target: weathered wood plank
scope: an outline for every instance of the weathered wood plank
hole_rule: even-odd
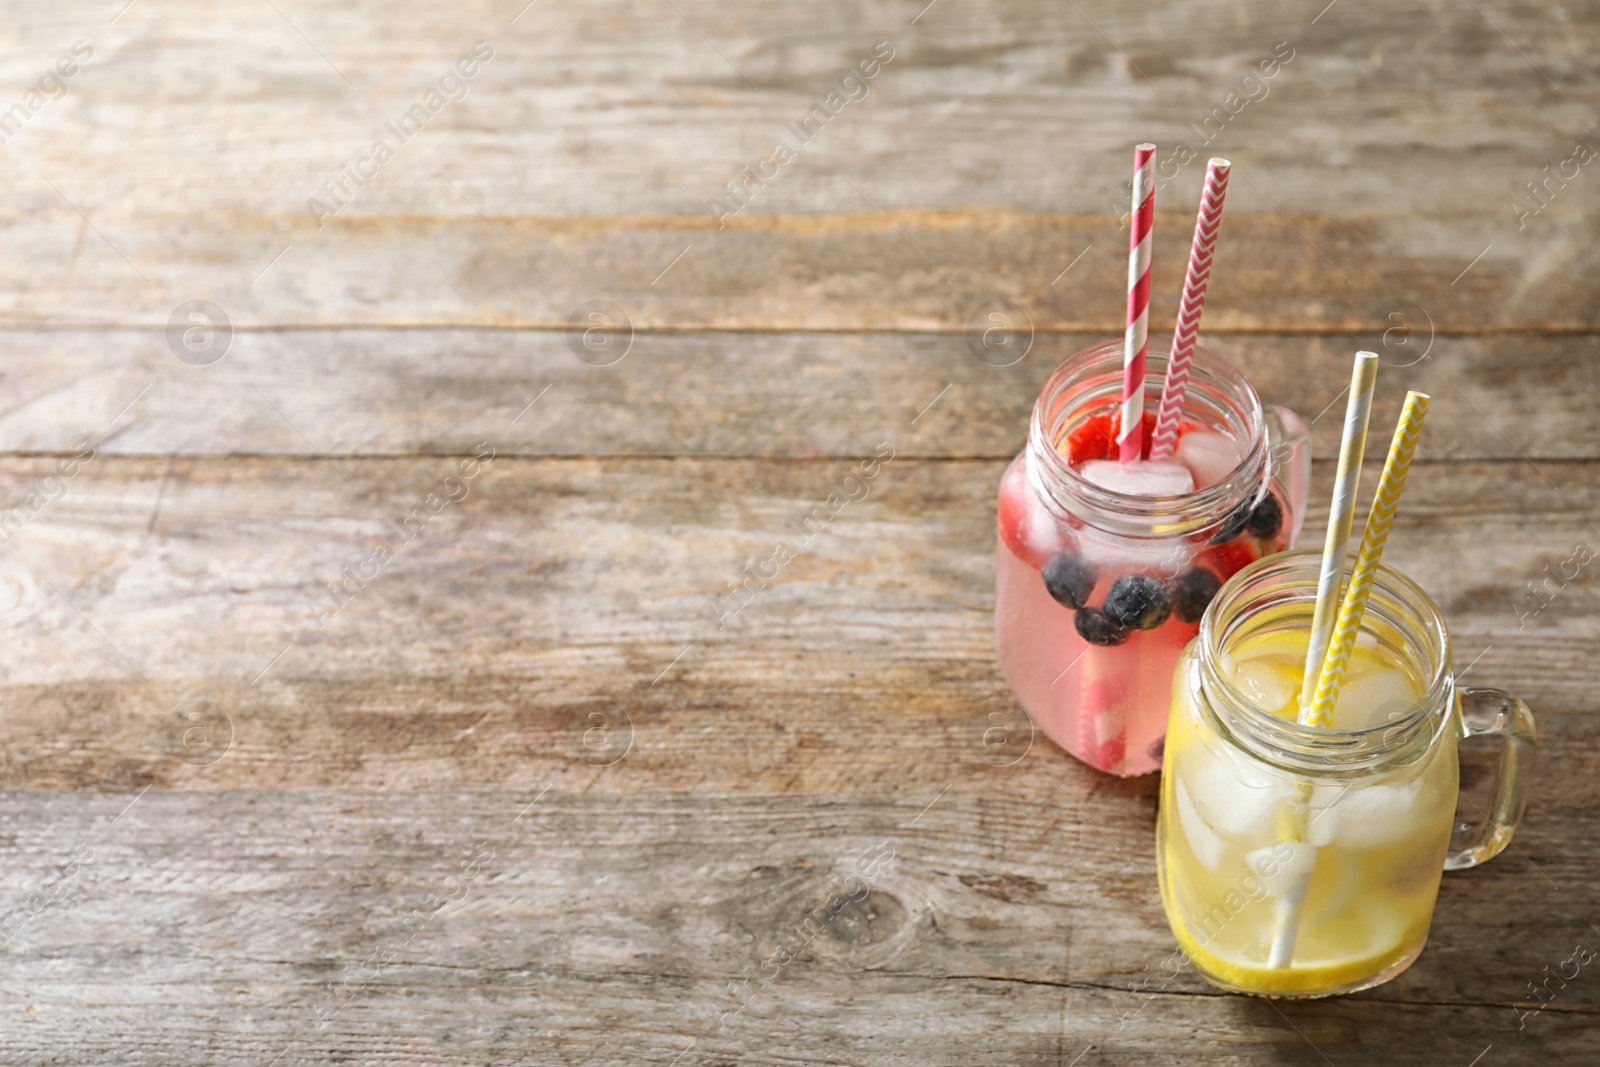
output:
[[[595,788],[834,794],[989,779],[994,764],[1022,758],[1015,772],[1026,783],[1097,780],[1040,739],[1032,750],[992,654],[993,494],[1002,462],[893,460],[753,601],[733,615],[717,597],[853,469],[854,461],[728,463],[722,460],[493,460],[468,484],[469,496],[430,517],[409,545],[396,530],[458,464],[450,459],[337,460],[106,458],[89,465],[5,547],[0,563],[6,645],[0,785],[25,789],[295,787],[402,790],[496,783],[527,790],[556,779]],[[1600,464],[1561,464],[1555,491],[1524,463],[1452,463],[1417,470],[1387,556],[1431,590],[1455,628],[1457,662],[1478,682],[1516,689],[1536,708],[1547,739],[1537,802],[1555,817],[1596,801],[1600,728],[1589,657],[1599,605],[1587,567],[1538,612],[1524,585],[1571,557],[1575,542],[1597,547]],[[235,740],[219,763],[198,768],[182,761],[188,701],[205,699],[226,708]],[[373,556],[381,539],[400,550],[333,615],[325,587]],[[994,714],[1017,730],[1013,747],[998,755],[983,745]],[[631,775],[596,777],[597,767],[625,755]],[[13,460],[14,476],[49,469],[49,459]]]
[[[999,299],[1023,306],[1038,329],[1118,331],[1125,297],[1126,233],[1114,217],[904,210],[739,220],[722,229],[700,216],[573,220],[512,213],[339,219],[319,231],[291,215],[266,219],[109,217],[97,211],[96,222],[139,267],[136,271],[108,246],[77,245],[83,220],[74,212],[43,206],[0,232],[18,254],[0,267],[0,322],[17,326],[163,327],[191,299],[214,300],[235,325],[255,328],[352,325],[561,329],[584,316],[592,300],[611,300],[637,329],[822,330],[960,330],[984,306]],[[1420,305],[1455,331],[1582,330],[1600,326],[1595,295],[1594,223],[1588,215],[1548,223],[1573,237],[1517,232],[1514,220],[1259,213],[1231,211],[1207,309],[1207,324],[1217,330],[1357,331],[1368,328],[1398,302]],[[1158,322],[1174,316],[1192,217],[1161,213],[1152,310]],[[1120,151],[1103,166],[1124,170]]]
[[[133,8],[108,27],[96,3],[19,13],[4,59],[23,85],[45,73],[63,50],[62,26],[82,27],[95,54],[4,146],[21,170],[2,232],[10,254],[0,266],[0,322],[159,325],[182,300],[213,298],[240,324],[561,325],[583,301],[615,299],[640,327],[957,329],[977,304],[1002,297],[1028,306],[1041,328],[1119,329],[1123,288],[1118,207],[1132,141],[1149,137],[1171,161],[1197,154],[1161,192],[1156,307],[1174,298],[1204,156],[1224,152],[1239,164],[1209,312],[1217,329],[1360,328],[1384,300],[1414,299],[1457,329],[1594,326],[1595,201],[1573,149],[1592,134],[1581,88],[1600,74],[1600,15],[1575,8],[1556,20],[1533,8],[1484,13],[1434,0],[1389,6],[1382,21],[1335,9],[1316,21],[1263,0],[1232,5],[1225,19],[1207,5],[1115,4],[888,5],[738,6],[535,5],[482,1],[417,9],[402,27],[383,3],[276,11],[240,1],[180,22]],[[480,38],[496,49],[468,86],[404,143],[387,130]],[[787,131],[884,39],[895,57],[806,144]],[[707,203],[788,136],[795,154],[724,229]],[[336,216],[318,219],[306,206],[383,137],[397,152]],[[1275,50],[1294,57],[1259,81]],[[150,106],[171,121],[140,121]]]
[[[1592,131],[1581,89],[1599,74],[1600,15],[1584,7],[1553,14],[1514,6],[1488,9],[1493,21],[1442,0],[1401,0],[1375,20],[1360,11],[1288,11],[1265,0],[1237,2],[1223,19],[1207,4],[1131,3],[936,5],[911,24],[924,5],[905,0],[868,10],[833,0],[800,11],[770,0],[723,8],[703,3],[641,7],[622,0],[526,9],[506,0],[417,5],[403,25],[378,0],[358,0],[332,11],[288,3],[281,14],[241,0],[225,0],[189,21],[131,8],[111,26],[91,0],[74,0],[46,10],[18,5],[7,53],[21,82],[55,62],[64,27],[81,28],[95,49],[60,97],[28,119],[7,150],[32,160],[70,196],[69,175],[120,197],[155,213],[298,211],[352,158],[386,136],[398,153],[344,210],[352,215],[471,213],[439,176],[483,190],[482,207],[554,216],[697,215],[740,169],[770,155],[773,140],[787,137],[798,158],[754,194],[750,213],[871,212],[840,175],[867,192],[894,190],[887,207],[963,208],[976,205],[1100,215],[1126,177],[1127,148],[1143,132],[1175,158],[1180,140],[1202,155],[1182,168],[1179,189],[1197,193],[1204,153],[1247,151],[1269,180],[1256,179],[1285,211],[1432,216],[1468,214],[1514,218],[1505,201]],[[495,54],[406,144],[384,127],[418,101],[479,38]],[[789,128],[885,39],[895,54],[812,140],[800,145]],[[1219,124],[1212,113],[1248,74],[1267,91]],[[133,99],[145,99],[185,121],[144,128],[126,122]],[[1468,159],[1444,180],[1415,185],[1416,174]],[[133,181],[91,174],[86,164],[112,161]],[[1547,210],[1574,210],[1580,177]],[[1285,40],[1276,75],[1262,79],[1260,65]],[[1422,90],[1430,100],[1425,115],[1410,107]],[[25,195],[55,195],[35,181]],[[224,47],[235,62],[212,65]]]
[[[1036,333],[1024,359],[1008,367],[981,362],[984,347],[963,334],[639,332],[619,363],[599,368],[579,360],[565,331],[327,330],[238,333],[222,361],[201,368],[174,359],[161,333],[68,330],[9,330],[0,340],[0,452],[69,452],[87,438],[106,454],[470,455],[480,440],[509,455],[864,456],[886,440],[902,455],[924,457],[1011,457],[1023,446],[1033,401],[1059,362],[1103,335]],[[1208,334],[1206,340],[1248,372],[1266,402],[1288,405],[1312,421],[1317,455],[1335,455],[1342,407],[1337,402],[1355,350],[1369,347],[1385,357],[1373,426],[1392,426],[1407,388],[1434,394],[1421,462],[1492,459],[1545,461],[1600,458],[1592,380],[1600,349],[1597,335],[1445,336],[1412,310],[1400,326],[1382,319],[1358,335]],[[1373,432],[1368,455],[1382,458],[1389,433]]]
[[[909,788],[888,796],[783,801],[643,791],[627,796],[494,790],[396,795],[241,790],[212,794],[10,795],[3,851],[7,901],[46,885],[58,899],[17,927],[7,954],[3,1047],[11,1064],[53,1063],[64,1046],[103,1062],[227,1062],[606,1063],[904,1063],[909,1044],[921,1064],[1064,1063],[1095,1046],[1085,1063],[1167,1063],[1204,1062],[1468,1062],[1486,1047],[1552,1062],[1579,1062],[1600,1006],[1594,987],[1575,980],[1519,1031],[1517,1009],[1528,983],[1593,936],[1583,922],[1591,860],[1574,852],[1551,861],[1548,885],[1514,855],[1445,882],[1430,944],[1418,964],[1393,983],[1350,999],[1279,1007],[1216,994],[1186,969],[1162,966],[1174,952],[1151,881],[1150,820],[1115,790],[1069,795],[1021,790],[1000,778],[944,794]],[[1575,829],[1593,836],[1592,812]]]

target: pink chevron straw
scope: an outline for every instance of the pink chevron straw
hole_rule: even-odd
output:
[[[1143,415],[1154,197],[1153,171],[1156,148],[1155,144],[1143,143],[1136,146],[1132,194],[1133,215],[1130,234],[1127,316],[1124,349],[1124,379],[1119,434],[1119,460],[1124,463],[1140,459],[1143,445]]]
[[[1177,443],[1180,415],[1188,383],[1193,352],[1198,334],[1231,165],[1229,160],[1218,157],[1209,160],[1161,398],[1155,421],[1150,459],[1169,459]]]

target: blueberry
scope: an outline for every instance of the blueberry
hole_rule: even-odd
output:
[[[1075,614],[1075,627],[1079,635],[1090,644],[1106,647],[1121,645],[1130,637],[1130,631],[1113,623],[1102,610],[1092,608],[1081,608]]]
[[[1064,606],[1076,609],[1083,608],[1087,603],[1095,583],[1094,575],[1080,559],[1068,553],[1058,553],[1043,567],[1042,576],[1047,590],[1053,598]]]
[[[1164,755],[1165,735],[1154,742],[1148,747],[1147,752],[1151,758],[1158,762],[1162,762]]]
[[[1200,621],[1207,607],[1220,588],[1221,582],[1209,569],[1198,567],[1182,573],[1174,582],[1173,591],[1174,613],[1179,620],[1186,623],[1194,623]]]
[[[1127,629],[1151,630],[1165,622],[1172,610],[1171,600],[1163,583],[1154,578],[1142,575],[1128,575],[1117,579],[1107,592],[1103,609],[1107,618],[1114,624]]]
[[[1277,534],[1282,528],[1284,517],[1283,509],[1276,496],[1269,492],[1263,497],[1250,514],[1245,527],[1253,535],[1263,538],[1270,538]]]
[[[1216,534],[1209,541],[1209,545],[1219,545],[1232,540],[1241,534],[1251,519],[1254,512],[1254,502],[1247,501],[1230,514]]]

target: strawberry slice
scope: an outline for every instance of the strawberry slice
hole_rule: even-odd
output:
[[[1239,537],[1220,545],[1207,547],[1197,555],[1196,563],[1211,569],[1221,580],[1225,581],[1238,571],[1260,558],[1252,538]]]
[[[997,504],[997,532],[1000,539],[1013,554],[1025,560],[1028,556],[1024,539],[1024,525],[1026,517],[1026,503],[1021,494],[1011,491],[1010,478],[1003,480]]]
[[[1155,414],[1148,412],[1144,412],[1141,420],[1142,434],[1142,442],[1141,459],[1149,459],[1153,440],[1155,421]],[[1116,422],[1120,432],[1120,410]]]
[[[1120,428],[1120,410],[1112,410],[1087,417],[1068,435],[1066,445],[1067,458],[1075,467],[1091,460],[1118,459],[1117,441]],[[1143,439],[1141,458],[1149,458],[1156,416],[1148,412],[1142,415]]]
[[[1127,735],[1124,706],[1128,700],[1127,682],[1124,678],[1100,674],[1109,664],[1095,664],[1095,658],[1104,654],[1105,650],[1091,647],[1086,651],[1090,661],[1083,666],[1085,672],[1079,680],[1079,704],[1078,745],[1073,754],[1101,771],[1117,773],[1126,756]]]
[[[1069,435],[1067,441],[1067,458],[1072,465],[1077,466],[1087,461],[1111,458],[1115,443],[1114,425],[1118,420],[1118,412],[1108,412],[1090,416],[1077,426]]]
[[[1007,470],[1002,479],[997,502],[997,531],[999,537],[1013,555],[1035,569],[1041,569],[1058,549],[1054,521],[1046,514],[1040,514],[1042,507],[1033,498],[1027,483],[1024,461],[1019,457]]]

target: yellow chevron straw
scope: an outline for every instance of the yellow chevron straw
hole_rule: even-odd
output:
[[[1368,517],[1355,566],[1341,606],[1331,642],[1319,674],[1308,722],[1310,726],[1330,728],[1334,709],[1386,542],[1398,505],[1430,400],[1427,394],[1411,391],[1407,395]]]

